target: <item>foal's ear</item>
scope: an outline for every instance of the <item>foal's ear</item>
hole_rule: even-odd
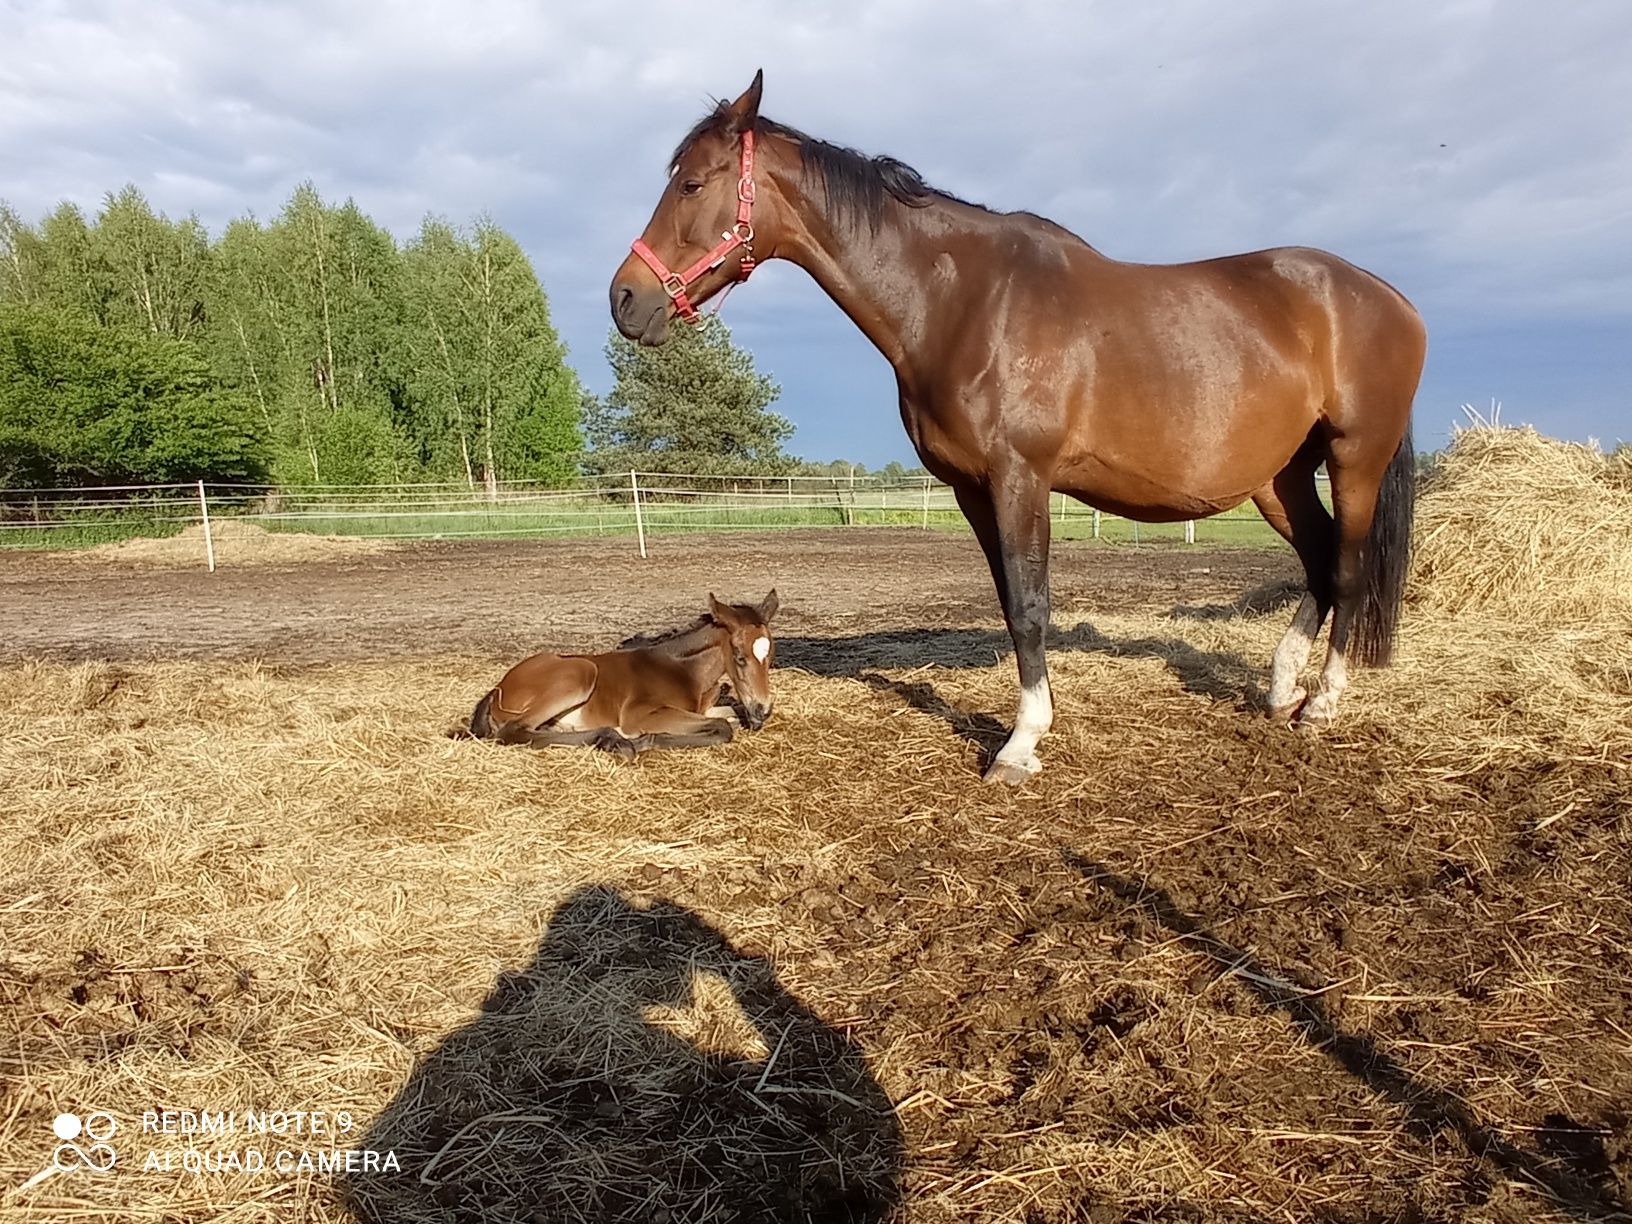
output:
[[[769,624],[779,607],[779,599],[777,591],[774,587],[758,606],[757,611],[761,623]]]
[[[762,94],[763,80],[762,68],[756,74],[749,88],[728,107],[733,131],[740,134],[751,129],[757,119]]]
[[[711,616],[716,623],[725,624],[728,618],[728,608],[717,600],[711,591],[708,596],[709,611]]]

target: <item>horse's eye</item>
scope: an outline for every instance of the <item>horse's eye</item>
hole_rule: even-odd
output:
[[[735,661],[738,667],[746,666],[746,656],[741,652],[739,651],[735,653]]]
[[[695,180],[687,180],[681,185],[680,192],[683,196],[693,196],[700,192],[703,186],[702,182]]]

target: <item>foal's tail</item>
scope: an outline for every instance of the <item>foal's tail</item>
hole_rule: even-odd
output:
[[[496,687],[487,693],[476,705],[470,720],[469,733],[472,738],[484,739],[493,737],[493,729],[490,714],[491,707],[498,691]]]
[[[1353,655],[1359,663],[1383,668],[1390,664],[1409,566],[1416,486],[1415,455],[1409,423],[1380,484],[1374,516],[1362,556],[1364,587],[1351,638]]]

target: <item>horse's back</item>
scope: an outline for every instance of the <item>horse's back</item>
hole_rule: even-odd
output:
[[[1421,319],[1405,297],[1379,277],[1329,252],[1307,247],[1273,248],[1185,263],[1147,264],[1111,260],[1056,224],[1024,213],[997,218],[990,229],[1012,274],[971,300],[961,324],[944,335],[945,362],[908,423],[942,465],[980,477],[996,455],[1010,448],[1053,470],[1053,485],[1107,510],[1149,520],[1210,515],[1245,500],[1284,467],[1324,419],[1340,432],[1360,429],[1398,439],[1409,413],[1426,343]],[[970,397],[972,385],[992,392]]]

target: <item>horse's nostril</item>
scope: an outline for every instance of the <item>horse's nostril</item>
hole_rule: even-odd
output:
[[[633,289],[626,287],[622,287],[618,290],[616,308],[620,317],[627,317],[630,305],[634,296]]]

